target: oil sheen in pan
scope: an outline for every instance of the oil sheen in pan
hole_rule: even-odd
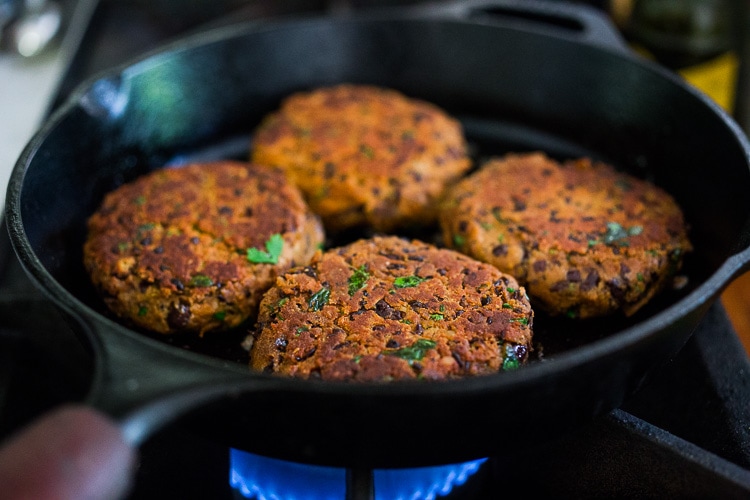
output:
[[[607,158],[576,143],[546,132],[516,123],[486,118],[455,115],[461,121],[469,144],[469,150],[476,166],[490,157],[510,152],[543,151],[552,158],[561,159],[587,156],[593,159],[608,162]],[[630,319],[620,315],[583,321],[549,316],[535,309],[534,330],[534,351],[530,359],[531,363],[553,358],[555,355],[595,341],[634,325],[683,297],[689,290],[689,286],[681,290],[665,290]],[[201,338],[194,335],[159,335],[142,330],[143,334],[174,346],[246,365],[249,357],[240,344],[253,324],[249,322],[233,330],[214,335],[208,334]],[[165,162],[165,166],[176,168],[183,164],[221,159],[247,160],[250,136],[249,132],[229,136],[198,149],[178,152]],[[442,242],[437,224],[398,234],[415,238],[438,245]],[[327,241],[327,247],[338,246],[359,238],[371,236],[365,230],[349,230]],[[689,275],[689,258],[685,263],[683,274]]]

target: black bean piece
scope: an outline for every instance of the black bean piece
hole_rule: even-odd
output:
[[[281,352],[286,352],[286,349],[288,345],[288,341],[287,340],[282,338],[277,338],[274,344],[277,350]]]
[[[598,285],[599,281],[599,273],[595,270],[588,271],[589,272],[581,285],[580,290],[583,291],[587,291],[592,289]]]
[[[307,359],[308,359],[314,355],[317,349],[316,345],[303,354],[298,356],[295,356],[295,360],[299,362],[303,361]]]
[[[581,275],[579,270],[577,269],[570,269],[566,274],[566,279],[571,282],[580,282],[581,280]]]
[[[543,272],[546,270],[546,266],[547,262],[544,260],[539,260],[534,262],[533,267],[534,271],[539,272]]]
[[[621,263],[620,266],[620,275],[623,279],[630,271],[630,268],[625,263]]]
[[[625,289],[621,287],[622,284],[618,277],[616,277],[606,283],[607,288],[609,291],[611,296],[618,302],[622,302],[625,297]]]
[[[178,304],[174,304],[171,306],[167,316],[167,322],[170,327],[175,330],[180,330],[185,328],[189,323],[191,316],[189,304],[182,302]]]
[[[381,299],[376,303],[375,312],[380,316],[385,319],[389,319],[400,320],[403,316],[403,312],[393,309],[385,300]]]
[[[492,254],[496,257],[504,256],[508,254],[508,249],[506,244],[502,244],[495,246],[492,250]]]

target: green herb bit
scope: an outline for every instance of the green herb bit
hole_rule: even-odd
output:
[[[398,277],[394,280],[394,286],[397,288],[404,288],[415,287],[427,279],[414,275],[410,276],[406,276]]]
[[[513,318],[509,320],[510,322],[519,323],[523,325],[528,325],[529,323],[529,319],[526,317],[523,317],[519,318]]]
[[[515,293],[516,291],[517,290],[513,287],[508,287],[506,288],[509,294],[510,293]]]
[[[398,349],[390,351],[384,351],[384,354],[391,355],[410,361],[418,361],[422,360],[429,349],[434,349],[437,345],[436,341],[428,339],[419,339],[411,345]]]
[[[268,311],[270,316],[274,317],[279,313],[284,304],[288,301],[288,297],[282,297],[282,298],[278,300],[275,304],[272,304],[268,306]]]
[[[311,311],[319,311],[329,302],[330,296],[330,289],[324,287],[312,295],[308,301],[308,304]]]
[[[375,153],[374,149],[370,146],[366,144],[361,144],[360,147],[360,152],[368,159],[373,159],[375,154]]]
[[[453,242],[456,247],[462,247],[465,243],[465,237],[461,235],[457,234],[456,233],[453,237]]]
[[[134,200],[134,203],[139,206],[141,206],[145,204],[146,202],[146,197],[142,195],[138,195]]]
[[[214,285],[213,279],[203,274],[199,274],[192,277],[189,282],[189,286],[196,287],[208,287]]]
[[[366,265],[362,265],[354,271],[352,275],[348,278],[348,292],[350,296],[353,296],[359,289],[363,288],[370,276],[366,269]]]
[[[146,306],[143,306],[139,307],[137,315],[141,317],[146,315],[148,313],[148,309]]]
[[[505,344],[505,351],[503,359],[502,368],[503,371],[507,371],[514,370],[520,367],[520,361],[517,356],[513,345]]]
[[[626,229],[617,222],[608,222],[606,232],[603,238],[603,242],[607,244],[611,244],[618,241],[621,244],[627,245],[626,239],[630,236],[635,236],[641,234],[643,230],[643,227],[639,225],[631,226],[630,228]]]
[[[218,311],[213,314],[213,318],[219,321],[224,321],[226,317],[226,311]]]
[[[263,251],[256,248],[247,248],[247,258],[250,262],[257,263],[277,264],[278,260],[283,248],[284,240],[280,234],[277,233],[270,236],[270,237],[265,244],[266,251]]]
[[[508,222],[508,220],[501,215],[501,208],[499,207],[494,207],[492,210],[492,214],[495,219],[502,224],[504,224]]]
[[[632,188],[632,184],[626,180],[624,179],[617,179],[619,180],[615,181],[615,185],[624,191],[630,191]]]
[[[627,233],[624,229],[619,223],[613,222],[608,222],[606,226],[606,232],[603,238],[604,243],[610,244],[617,240],[622,239],[627,237]]]
[[[430,314],[429,318],[435,321],[440,321],[444,319],[444,315],[439,313]]]

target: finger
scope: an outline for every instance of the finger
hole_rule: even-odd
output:
[[[119,429],[113,421],[92,409],[81,406],[66,406],[47,414],[14,435],[0,449],[0,482],[2,494],[12,499],[114,499],[123,497],[128,490],[136,458],[136,451],[125,443]]]

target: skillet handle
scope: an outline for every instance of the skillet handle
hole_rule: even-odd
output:
[[[167,424],[199,408],[222,398],[234,398],[246,392],[273,388],[273,382],[264,377],[254,375],[233,363],[204,358],[187,351],[174,352],[174,348],[150,339],[138,338],[138,334],[123,328],[118,329],[98,324],[92,328],[98,333],[93,335],[95,371],[94,382],[87,398],[87,403],[111,416],[120,422],[126,441],[133,446],[138,446]]]
[[[616,51],[629,56],[633,55],[624,38],[608,16],[603,12],[593,7],[580,4],[573,5],[566,2],[552,2],[548,0],[472,0],[466,1],[458,0],[444,5],[435,6],[417,7],[422,14],[429,17],[437,16],[442,17],[448,16],[484,24],[490,24],[538,32],[543,35],[551,35],[562,39],[585,43]]]

